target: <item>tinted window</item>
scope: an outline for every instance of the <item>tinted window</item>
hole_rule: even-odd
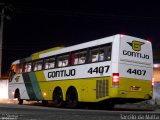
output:
[[[25,66],[25,72],[31,72],[32,64],[30,63],[26,63]]]
[[[64,56],[59,56],[57,59],[57,66],[60,67],[64,67],[69,65],[69,55],[62,55]]]
[[[86,56],[87,54],[86,53],[88,52],[84,51],[80,51],[82,52],[77,52],[72,54],[72,64],[75,65],[80,64],[84,64],[86,61]]]
[[[89,60],[89,62],[97,62],[106,60],[109,61],[111,60],[111,44],[108,44],[104,46],[100,46],[93,48],[90,49]]]
[[[38,60],[40,61],[35,61],[33,64],[34,67],[33,70],[34,71],[42,70],[43,68],[43,60]]]
[[[45,59],[44,64],[44,68],[46,69],[50,69],[55,67],[55,58],[47,58],[49,59]]]

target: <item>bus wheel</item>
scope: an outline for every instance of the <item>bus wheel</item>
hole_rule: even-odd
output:
[[[44,100],[42,100],[42,104],[43,106],[47,106],[48,105],[48,101]]]
[[[66,107],[70,108],[74,108],[78,107],[78,95],[77,91],[74,87],[70,87],[72,88],[69,88],[66,94]]]
[[[63,98],[63,94],[61,88],[59,88],[59,87],[55,89],[53,93],[53,103],[55,107],[62,107],[64,104]]]
[[[20,98],[20,94],[19,89],[16,89],[15,91],[14,98],[17,98],[18,99],[18,103],[19,105],[23,104],[23,100]]]
[[[23,104],[23,99],[20,98],[20,94],[18,94],[18,104],[21,105]]]

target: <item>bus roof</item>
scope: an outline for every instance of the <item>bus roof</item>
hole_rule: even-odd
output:
[[[43,54],[51,51],[55,51],[63,48],[65,47],[55,47],[53,48],[52,48],[45,50],[35,53],[32,54],[31,57],[32,55],[32,60],[38,59],[40,54]]]
[[[99,45],[101,45],[112,42],[116,36],[120,35],[121,34],[116,34],[118,35],[114,35],[109,37],[102,38],[100,39],[87,42],[76,45],[70,46],[71,47],[66,47],[62,49],[53,51],[52,50],[44,53],[39,54],[39,58],[41,58],[48,57],[54,55],[61,54],[69,52],[83,49],[96,46]]]
[[[81,50],[86,48],[93,47],[98,45],[102,45],[104,44],[113,42],[116,37],[118,38],[122,36],[122,35],[123,34],[118,34],[111,36],[95,40],[79,44],[68,47],[56,47],[45,50],[38,52],[34,53],[30,56],[26,58],[23,59],[17,60],[16,61],[12,63],[12,65],[15,64],[19,63],[19,62],[24,60],[25,59],[25,61],[35,60],[38,59],[48,57],[59,54],[67,53],[72,51]],[[127,36],[128,35],[123,35],[123,36]]]

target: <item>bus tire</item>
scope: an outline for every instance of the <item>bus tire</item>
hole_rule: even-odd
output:
[[[20,93],[19,89],[16,89],[15,91],[14,98],[17,98],[18,100],[18,104],[21,105],[23,104],[23,99],[20,98]]]
[[[70,87],[72,88],[69,88],[66,94],[66,107],[71,108],[77,108],[78,106],[78,102],[79,104],[78,99],[78,95],[77,91],[74,87]]]
[[[21,105],[23,104],[23,99],[20,98],[20,94],[18,94],[18,104]]]
[[[19,99],[21,100],[18,100],[18,104],[21,105],[23,104],[23,99]]]
[[[55,107],[63,107],[64,103],[63,99],[63,95],[62,91],[60,87],[58,87],[54,90],[53,95],[53,103]]]

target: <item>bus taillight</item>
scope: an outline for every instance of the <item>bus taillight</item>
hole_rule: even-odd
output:
[[[114,87],[118,87],[119,83],[119,78],[120,80],[119,75],[119,73],[113,73],[112,78],[112,86]]]

